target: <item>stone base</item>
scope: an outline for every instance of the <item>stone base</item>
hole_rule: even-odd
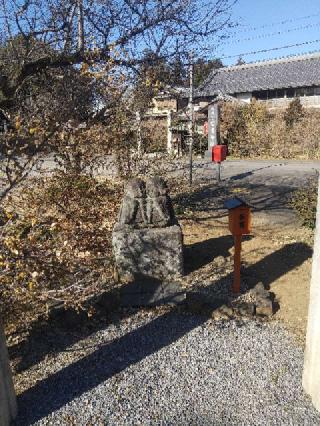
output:
[[[185,301],[186,295],[179,283],[173,282],[167,283],[149,279],[140,281],[137,277],[135,282],[124,286],[120,290],[120,305],[126,307],[155,306],[163,304],[179,304]]]
[[[7,348],[4,334],[0,325],[0,426],[9,426],[15,418],[17,414],[16,396],[15,393],[12,380]]]
[[[174,281],[183,275],[183,238],[180,226],[176,225],[162,228],[134,229],[115,231],[113,233],[113,248],[118,276],[121,281],[126,283],[120,290],[120,304],[123,306],[153,306],[161,304],[184,302],[185,294],[182,290],[180,284]]]
[[[114,231],[112,236],[113,250],[118,274],[121,281],[130,282],[134,281],[137,275],[140,282],[142,277],[150,278],[168,282],[177,278],[183,275],[183,238],[180,226],[175,225],[162,228],[133,229]]]

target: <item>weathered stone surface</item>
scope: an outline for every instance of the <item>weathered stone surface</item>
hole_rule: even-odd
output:
[[[146,203],[146,214],[149,227],[164,227],[176,224],[176,221],[174,211],[171,200],[168,194],[168,190],[165,182],[162,178],[155,177],[149,178],[146,182],[146,192],[147,196]]]
[[[164,228],[140,229],[134,229],[129,232],[122,230],[113,232],[113,250],[118,272],[120,279],[129,282],[134,280],[136,275],[141,275],[167,281],[174,279],[183,275],[183,241],[182,232],[180,226],[176,225]]]
[[[245,317],[251,317],[255,315],[255,311],[256,309],[254,303],[248,302],[242,302],[241,304],[237,305],[235,309],[238,315]]]
[[[171,226],[177,224],[171,200],[168,193],[166,182],[160,177],[152,177],[147,180],[146,183],[142,180],[137,178],[129,180],[124,190],[124,195],[117,222],[114,231],[144,228],[161,227]]]
[[[119,280],[127,283],[120,297],[122,305],[140,306],[145,305],[153,305],[159,303],[173,303],[181,300],[181,288],[177,289],[171,282],[182,276],[184,271],[183,258],[183,237],[181,229],[175,217],[172,204],[165,181],[159,177],[151,177],[145,183],[140,179],[134,179],[128,182],[126,187],[118,221],[114,228],[112,238],[113,250],[116,266],[116,274]]]
[[[16,416],[17,414],[16,396],[14,390],[9,362],[8,354],[5,337],[2,329],[0,325],[0,426],[9,426]]]
[[[273,313],[273,304],[271,300],[267,299],[261,299],[256,302],[256,315],[263,316],[271,316]]]
[[[255,285],[256,286],[252,289],[252,293],[258,298],[270,298],[270,293],[269,291],[265,289],[264,284],[261,282],[260,282]]]

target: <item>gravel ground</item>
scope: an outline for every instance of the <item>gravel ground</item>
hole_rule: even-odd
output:
[[[30,368],[27,374],[32,375],[36,370],[44,377],[19,396],[20,415],[17,424],[22,425],[153,425],[160,424],[185,425],[189,424],[244,425],[320,425],[320,417],[304,394],[301,385],[303,352],[280,324],[252,321],[234,321],[216,322],[197,316],[174,312],[161,313],[139,312],[115,324],[111,324],[58,354],[47,356],[45,360]]]

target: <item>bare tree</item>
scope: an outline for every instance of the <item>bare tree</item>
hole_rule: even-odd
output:
[[[236,0],[216,0],[209,2],[201,0],[0,0],[0,23],[4,32],[4,40],[10,43],[18,36],[22,38],[24,46],[23,53],[16,50],[13,58],[2,57],[0,61],[0,88],[2,95],[0,99],[0,109],[12,106],[17,93],[29,78],[50,68],[57,68],[84,63],[98,63],[104,68],[110,64],[128,67],[134,67],[144,60],[143,52],[148,48],[159,56],[167,57],[174,54],[177,49],[182,53],[188,51],[191,45],[209,46],[230,23],[230,9]],[[13,61],[15,65],[15,73],[6,72],[6,66]],[[45,45],[47,49],[39,48]]]

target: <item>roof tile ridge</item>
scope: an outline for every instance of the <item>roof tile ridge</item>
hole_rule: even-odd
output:
[[[220,68],[221,71],[225,71],[225,72],[242,69],[252,68],[265,66],[272,65],[280,63],[286,63],[295,62],[320,58],[320,52],[315,52],[315,53],[299,55],[294,55],[283,57],[253,62],[240,65],[233,65],[226,67]]]

